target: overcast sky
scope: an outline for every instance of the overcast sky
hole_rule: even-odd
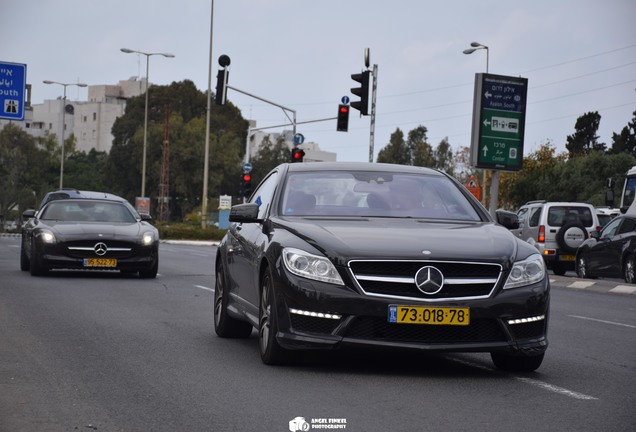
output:
[[[526,155],[550,139],[560,152],[565,150],[566,137],[574,132],[575,119],[587,112],[598,111],[602,117],[599,131],[600,141],[611,145],[611,135],[626,126],[636,108],[636,0],[535,0],[531,1],[461,0],[433,1],[413,0],[215,0],[213,24],[213,88],[220,54],[231,56],[230,85],[297,111],[298,122],[335,117],[340,100],[355,86],[350,75],[364,69],[364,48],[370,48],[371,64],[378,64],[378,78],[375,156],[398,127],[406,134],[421,124],[428,129],[429,142],[435,146],[446,136],[454,148],[470,145],[474,74],[486,71],[487,58],[485,49],[466,56],[462,52],[474,40],[489,47],[489,73],[524,77],[529,80],[525,141]],[[169,52],[176,58],[150,57],[150,83],[165,85],[188,78],[203,92],[208,86],[211,0],[2,0],[0,19],[0,61],[27,64],[27,82],[32,84],[32,103],[62,96],[62,86],[42,84],[43,80],[111,85],[134,76],[145,76],[145,57],[119,51],[123,47],[146,52]],[[335,120],[297,126],[307,141],[317,142],[323,150],[336,152],[340,161],[368,161],[370,116],[361,118],[352,110],[348,133],[337,132]],[[229,89],[228,99],[240,108],[244,117],[256,120],[259,127],[288,122],[282,110]],[[66,97],[73,100],[87,100],[87,90],[69,86]]]

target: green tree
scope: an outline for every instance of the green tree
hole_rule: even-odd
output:
[[[253,170],[252,173],[252,182],[254,187],[257,184],[274,168],[280,164],[289,161],[290,151],[282,136],[278,137],[275,143],[271,142],[270,135],[266,135],[257,154],[252,159]]]
[[[200,210],[203,179],[206,109],[206,94],[197,90],[192,81],[187,80],[166,86],[150,86],[146,168],[146,195],[156,202],[162,170],[162,157],[165,129],[168,128],[169,154],[169,193],[171,200],[171,216],[181,216],[187,213]],[[141,95],[128,101],[124,115],[116,120],[112,130],[114,139],[104,170],[104,181],[111,192],[124,196],[132,202],[140,193],[141,183],[145,95]],[[239,183],[231,179],[237,179],[240,172],[247,130],[247,124],[236,107],[229,102],[223,106],[213,105],[210,115],[210,136],[208,188],[209,195],[222,194],[238,195]],[[165,113],[169,110],[170,114],[167,127]]]
[[[568,150],[571,157],[577,157],[586,155],[595,150],[605,151],[607,145],[598,142],[599,137],[597,133],[600,123],[601,117],[598,112],[588,112],[577,119],[575,126],[575,133],[567,137],[566,149]]]
[[[435,165],[435,161],[432,148],[427,141],[427,128],[423,126],[419,126],[408,133],[407,146],[410,156],[411,164],[415,166],[433,167]]]
[[[443,138],[436,148],[434,154],[435,164],[435,168],[436,168],[452,176],[456,175],[455,174],[455,170],[454,153],[451,147],[447,137]]]
[[[623,128],[620,134],[613,133],[612,138],[613,143],[610,152],[616,154],[626,152],[636,157],[636,111],[634,111],[632,120],[628,124],[627,126]]]
[[[404,139],[404,134],[398,127],[395,132],[391,135],[389,144],[378,152],[377,162],[382,163],[390,163],[404,165],[411,165],[412,163],[411,152],[407,144]]]
[[[16,216],[9,213],[16,207],[19,215],[28,208],[35,208],[44,194],[54,187],[52,181],[55,177],[49,175],[55,168],[52,164],[52,154],[58,148],[55,144],[55,137],[46,135],[40,142],[20,128],[12,124],[7,124],[0,132],[0,213],[7,218]]]

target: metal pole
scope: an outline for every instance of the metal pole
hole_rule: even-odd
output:
[[[64,160],[65,156],[65,114],[66,110],[65,108],[66,94],[67,84],[62,84],[64,89],[63,93],[62,108],[62,131],[61,135],[62,139],[61,148],[61,157],[60,172],[60,176],[59,189],[61,190],[63,187]]]
[[[377,78],[378,70],[378,65],[374,63],[373,72],[372,100],[371,114],[370,125],[370,139],[369,158],[369,162],[373,162],[374,158],[374,143],[375,129],[376,107]]]
[[[203,184],[203,188],[201,217],[201,228],[206,228],[207,224],[207,211],[208,181],[209,159],[210,128],[211,114],[211,91],[212,69],[213,22],[214,8],[214,0],[211,0],[210,36],[209,47],[209,58],[208,81],[207,104],[205,138],[204,161]]]
[[[147,141],[148,115],[148,105],[149,73],[149,62],[150,54],[145,54],[147,59],[146,70],[145,97],[145,103],[144,126],[143,146],[142,163],[142,179],[141,198],[145,197],[146,168]]]

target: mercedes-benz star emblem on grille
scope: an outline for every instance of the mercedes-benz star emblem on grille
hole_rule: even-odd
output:
[[[98,242],[100,243],[96,243],[94,247],[94,250],[97,255],[101,256],[105,255],[107,251],[107,247],[105,243]]]
[[[440,270],[432,266],[425,266],[418,270],[415,276],[415,283],[418,289],[424,294],[433,295],[439,292],[442,288],[444,284],[444,277]]]

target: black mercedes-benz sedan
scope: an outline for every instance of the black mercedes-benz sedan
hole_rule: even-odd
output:
[[[419,167],[372,163],[294,163],[277,166],[257,187],[247,203],[232,206],[229,229],[219,246],[215,264],[216,274],[214,320],[216,333],[221,337],[249,337],[254,326],[258,330],[261,359],[266,364],[286,363],[302,350],[329,349],[348,346],[452,352],[489,352],[495,365],[503,370],[532,371],[541,365],[546,350],[549,309],[549,280],[543,260],[535,248],[512,235],[507,228],[497,223],[463,185],[440,171]]]
[[[30,219],[23,225],[20,260],[20,270],[28,271],[35,276],[45,275],[49,270],[56,269],[110,270],[118,270],[128,273],[138,272],[141,278],[153,278],[157,276],[159,235],[158,230],[148,222],[149,217],[138,214],[120,200],[102,199],[73,198],[53,200],[44,205],[39,211],[27,210],[22,217]]]

